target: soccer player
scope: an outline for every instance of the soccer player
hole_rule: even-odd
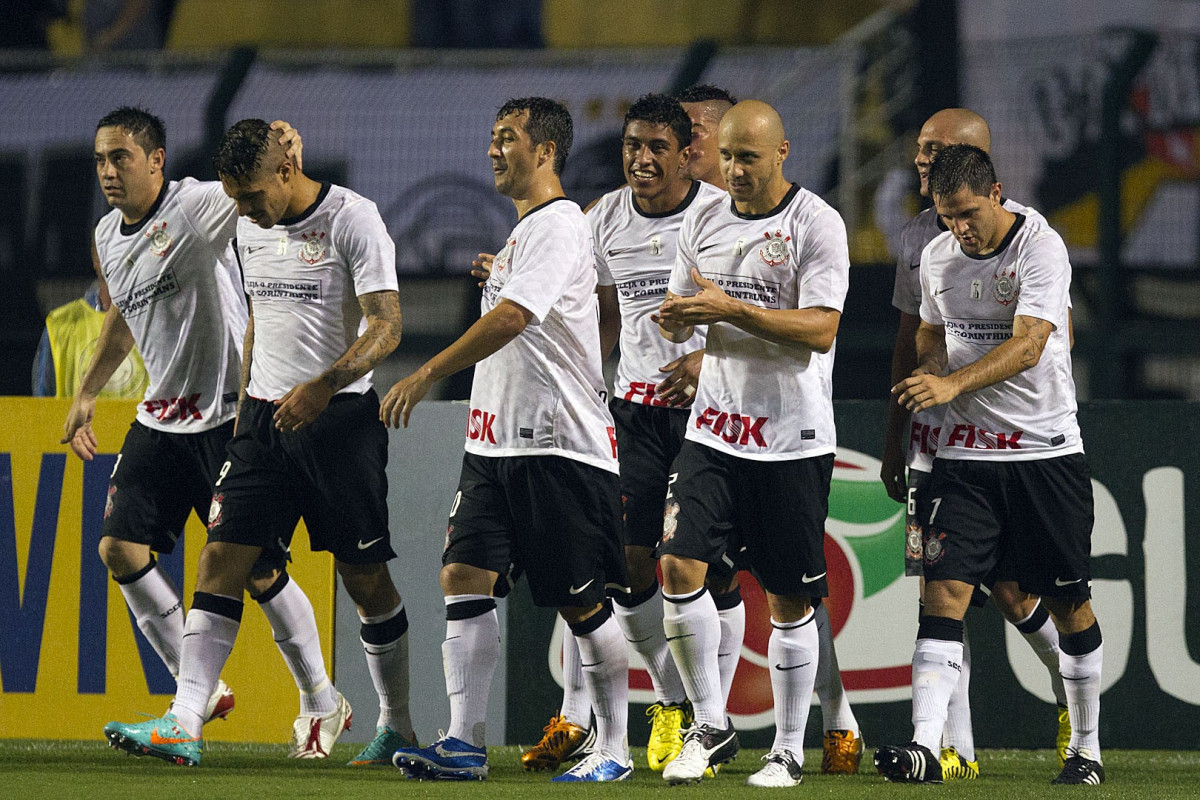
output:
[[[226,252],[237,222],[236,209],[216,183],[165,180],[166,138],[162,121],[144,110],[122,106],[99,120],[95,137],[95,162],[101,189],[113,210],[96,224],[95,241],[99,278],[107,282],[112,299],[91,361],[64,424],[64,441],[83,460],[92,460],[100,446],[91,426],[97,395],[136,343],[149,377],[149,385],[117,459],[110,481],[99,552],[143,633],[172,674],[178,677],[185,616],[179,590],[157,563],[153,552],[171,552],[191,509],[205,520],[226,443],[233,430],[240,359],[238,347],[246,322],[245,304],[231,274],[232,256]],[[301,690],[301,717],[315,712],[313,690],[327,681],[311,604],[299,586],[289,580],[282,560],[257,563],[245,586],[266,614],[279,647]],[[204,721],[227,715],[233,709],[234,694],[218,679],[201,709]],[[277,123],[299,156],[300,138],[284,123]]]
[[[198,764],[202,753],[201,708],[236,640],[242,611],[241,586],[262,554],[283,558],[299,517],[306,519],[312,549],[332,551],[337,569],[362,618],[360,633],[380,702],[381,718],[376,737],[354,762],[386,762],[386,749],[412,741],[408,712],[407,617],[385,565],[394,555],[388,540],[386,493],[386,431],[378,419],[378,400],[370,385],[371,369],[394,349],[400,337],[400,316],[392,242],[374,204],[349,190],[308,179],[287,156],[278,134],[260,120],[243,120],[226,132],[214,162],[225,193],[237,203],[237,254],[252,307],[245,334],[238,427],[214,486],[206,546],[201,553],[197,589],[185,625],[178,693],[168,716],[138,724],[110,723],[105,732],[118,748],[185,764]],[[351,719],[350,705],[325,681],[335,707],[327,714],[297,721],[294,746],[325,755]]]
[[[527,574],[534,603],[543,607],[556,607],[577,641],[589,697],[596,719],[596,742],[590,754],[554,782],[622,781],[632,773],[627,742],[627,657],[622,633],[605,602],[606,585],[625,587],[616,440],[602,376],[592,236],[580,207],[565,198],[559,178],[573,139],[571,115],[557,101],[532,97],[510,100],[497,113],[489,149],[496,190],[512,199],[520,220],[495,258],[484,288],[480,318],[461,338],[390,389],[382,404],[381,417],[394,426],[407,425],[411,412],[436,381],[476,363],[461,480],[450,511],[441,579],[447,610],[447,633],[442,652],[452,716],[447,735],[427,748],[399,748],[393,762],[411,777],[486,778],[488,767],[484,733],[488,692],[498,656],[499,634],[493,589],[512,564]]]
[[[769,104],[751,100],[737,104],[722,118],[718,140],[722,169],[730,194],[694,204],[686,211],[679,234],[677,262],[657,319],[664,336],[677,343],[689,340],[696,325],[708,325],[705,365],[688,424],[685,442],[674,464],[659,550],[664,582],[666,636],[696,713],[680,753],[662,772],[670,783],[698,781],[709,766],[731,759],[739,749],[736,734],[724,713],[716,655],[719,625],[714,602],[704,586],[706,567],[737,545],[767,594],[773,627],[768,650],[775,707],[776,737],[764,767],[747,780],[751,786],[794,786],[802,780],[803,736],[817,671],[819,645],[811,599],[827,594],[823,541],[835,442],[830,380],[835,340],[848,283],[849,261],[845,227],[837,212],[814,194],[786,180],[781,169],[790,149],[778,114]]]
[[[718,153],[717,140],[720,123],[724,115],[737,101],[727,90],[711,85],[693,85],[675,95],[692,122],[687,171],[691,178],[705,182],[722,189],[726,188]]]
[[[1093,518],[1092,490],[1077,421],[1068,327],[1071,268],[1064,242],[1042,217],[1006,209],[990,158],[982,148],[957,143],[943,148],[929,167],[928,186],[938,214],[948,229],[922,251],[920,274],[922,299],[916,345],[919,367],[891,390],[910,412],[946,405],[932,471],[918,503],[917,514],[924,540],[925,612],[921,619],[913,660],[913,743],[879,748],[875,755],[876,768],[891,781],[937,783],[944,778],[934,751],[940,745],[949,699],[959,681],[963,656],[963,618],[975,587],[992,571],[1042,600],[1060,634],[1059,670],[1064,681],[1072,731],[1066,762],[1054,783],[1095,785],[1105,780],[1097,734],[1103,637],[1090,605],[1090,543]]]
[[[911,415],[898,402],[889,405],[881,475],[890,497],[907,505],[905,562],[907,575],[922,575],[923,543],[915,512],[932,466],[945,407],[930,408]],[[922,249],[947,229],[932,206],[914,217],[900,233],[901,248],[896,267],[893,303],[901,313],[893,354],[892,385],[902,382],[917,366],[915,335],[920,322],[920,262]],[[1003,616],[1018,628],[1048,670],[1058,705],[1058,747],[1060,760],[1065,762],[1070,726],[1062,680],[1059,674],[1058,632],[1038,598],[1021,591],[1015,582],[990,575],[984,581]],[[940,757],[943,779],[975,779],[980,774],[975,752],[969,702],[970,658],[969,641],[964,630],[962,670],[960,681],[951,697]],[[990,130],[984,118],[966,109],[954,108],[941,110],[929,118],[920,131],[915,162],[920,180],[920,195],[929,197],[928,174],[931,160],[949,144],[970,144],[987,152],[990,148]],[[1038,213],[1006,198],[1001,201],[1005,209],[1028,217]],[[988,595],[982,586],[972,599],[976,603],[985,602]],[[907,486],[904,466],[908,467]]]

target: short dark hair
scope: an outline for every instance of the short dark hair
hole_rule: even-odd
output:
[[[677,141],[677,151],[690,144],[691,138],[691,120],[678,100],[666,94],[648,93],[638,98],[630,107],[625,115],[622,131],[623,135],[631,121],[641,121],[668,127],[674,134]]]
[[[166,144],[165,126],[160,118],[139,107],[122,106],[101,118],[96,127],[97,130],[106,127],[119,127],[127,131],[147,155],[160,147],[165,150]]]
[[[524,127],[534,146],[552,140],[556,144],[553,170],[556,175],[561,175],[573,142],[573,123],[569,112],[561,103],[545,97],[510,98],[498,111],[496,117],[497,121],[509,115],[525,112],[529,115]]]
[[[688,87],[679,92],[675,96],[680,103],[688,103],[718,101],[723,101],[735,106],[737,102],[736,98],[726,90],[712,85],[702,84]]]
[[[268,123],[260,119],[243,119],[232,126],[226,131],[213,158],[213,165],[218,176],[236,181],[242,181],[253,176],[262,165],[264,156],[272,143],[271,130]]]
[[[996,182],[994,166],[988,154],[983,150],[972,145],[954,144],[943,148],[935,157],[930,166],[928,180],[930,194],[945,197],[952,196],[966,186],[976,196],[987,196]]]

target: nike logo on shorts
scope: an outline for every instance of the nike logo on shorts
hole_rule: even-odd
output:
[[[573,586],[569,588],[569,593],[572,595],[578,595],[590,586],[594,581],[594,579],[590,580],[582,586],[577,588]]]
[[[824,577],[828,572],[823,572],[819,574],[811,577],[806,574],[803,575],[801,579],[803,583],[811,583],[816,581]]]
[[[1073,580],[1065,581],[1060,578],[1055,578],[1055,585],[1059,587],[1063,587],[1081,582],[1083,579],[1077,579]]]
[[[357,548],[360,550],[365,550],[369,548],[383,539],[382,536],[365,543],[360,540],[357,543]]]

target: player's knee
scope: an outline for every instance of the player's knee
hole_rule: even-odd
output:
[[[727,595],[739,587],[736,574],[732,573],[714,573],[711,568],[705,578],[705,585],[713,596]]]
[[[1089,600],[1085,599],[1072,599],[1044,597],[1042,599],[1056,626],[1060,633],[1076,633],[1088,629],[1097,622]]]
[[[651,548],[634,546],[625,547],[627,575],[630,587],[635,594],[644,591],[657,581],[657,561],[654,557]]]
[[[1001,614],[1011,623],[1016,624],[1026,619],[1032,614],[1038,603],[1038,598],[1020,590],[1015,582],[1004,581],[996,583],[992,588],[992,598]]]
[[[695,592],[703,586],[707,569],[707,565],[697,560],[666,554],[660,560],[665,591],[675,595]]]
[[[102,562],[113,576],[119,579],[133,574],[145,568],[152,558],[149,546],[117,539],[111,536],[103,536],[100,541],[98,548],[98,553]]]
[[[460,563],[452,563],[443,566],[439,576],[443,594],[447,596],[466,594],[474,594],[491,595],[498,574],[477,567]]]

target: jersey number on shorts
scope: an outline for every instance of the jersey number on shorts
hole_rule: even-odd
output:
[[[907,491],[907,497],[906,510],[909,517],[916,517],[916,487],[910,487]]]
[[[220,486],[224,478],[231,468],[231,462],[227,459],[223,464],[219,472],[218,478],[215,482],[215,486]]]
[[[118,453],[117,459],[114,464],[114,467],[110,476],[110,480],[114,477],[116,473],[124,453]]]
[[[449,513],[449,517],[454,517],[461,501],[462,496],[462,492],[461,490],[456,493],[451,509]]]
[[[928,522],[932,524],[938,512],[942,499],[940,496],[931,500],[931,513]]]

